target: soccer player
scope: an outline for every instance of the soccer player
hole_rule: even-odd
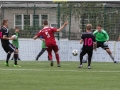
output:
[[[7,54],[5,65],[8,66],[9,66],[9,62],[8,64],[9,60],[9,57],[10,59],[11,53],[15,52],[14,53],[14,60],[15,58],[14,63],[14,67],[21,67],[17,64],[18,52],[16,49],[17,48],[13,46],[9,41],[9,40],[13,40],[14,38],[13,37],[9,37],[9,33],[8,24],[8,20],[3,20],[2,24],[1,33],[2,31],[2,36],[1,43],[4,50]]]
[[[101,47],[102,48],[105,50],[106,50],[106,51],[110,56],[114,63],[117,63],[117,61],[115,61],[111,51],[110,50],[106,42],[108,42],[109,38],[109,37],[106,31],[102,29],[102,25],[98,25],[97,28],[97,30],[93,32],[94,35],[96,39],[97,43],[97,48]]]
[[[82,63],[83,57],[85,54],[88,54],[88,69],[92,68],[90,67],[92,55],[93,55],[93,45],[96,46],[96,41],[94,36],[91,31],[92,26],[91,28],[91,26],[86,26],[86,32],[82,34],[80,42],[81,45],[83,42],[83,46],[80,53],[80,64],[78,68],[82,68],[83,67]]]
[[[19,28],[17,27],[16,26],[14,35],[18,36],[17,37],[17,39],[12,40],[12,44],[15,46],[18,53],[18,60],[20,60],[19,55],[19,49],[18,51],[19,45],[19,38],[18,40],[19,34],[18,35],[19,31]],[[13,56],[11,60],[15,59],[14,58],[14,53]]]
[[[43,40],[43,36],[40,36],[40,40],[42,40],[42,49],[38,55],[37,55],[36,60],[37,62],[39,58],[46,50],[46,44],[44,38]],[[49,56],[48,59],[49,61]]]
[[[44,27],[43,29],[39,31],[39,32],[35,37],[34,35],[34,39],[36,39],[41,36],[43,36],[43,37],[45,40],[46,45],[48,54],[49,57],[51,62],[51,66],[53,66],[53,62],[52,53],[52,49],[54,51],[56,58],[58,67],[60,67],[60,63],[58,51],[58,47],[56,43],[56,41],[54,35],[55,32],[59,32],[69,23],[66,22],[62,25],[63,26],[58,29],[53,27],[49,27],[48,25],[48,21],[45,20],[43,23]]]

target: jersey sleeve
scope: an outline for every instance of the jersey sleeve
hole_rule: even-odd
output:
[[[109,36],[107,32],[103,30],[103,32],[105,36],[106,40],[109,40]]]
[[[105,33],[106,39],[107,40],[109,40],[109,35],[106,33],[108,32]]]
[[[57,32],[57,28],[51,27],[51,28],[53,32]]]
[[[41,36],[41,31],[38,31],[40,32],[36,35],[39,37]]]
[[[2,28],[1,31],[2,31],[2,35],[7,35],[8,31],[7,33],[7,30]]]

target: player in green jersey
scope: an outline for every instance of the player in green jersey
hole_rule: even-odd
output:
[[[114,63],[117,63],[117,61],[115,61],[111,51],[110,50],[106,42],[108,42],[109,38],[109,37],[106,31],[102,29],[102,25],[98,25],[97,28],[97,30],[93,32],[94,35],[96,39],[97,43],[97,48],[101,47],[102,48],[105,50],[106,50],[106,51],[110,56]]]
[[[46,45],[45,41],[42,36],[40,36],[40,40],[42,40],[42,49],[38,55],[37,55],[36,60],[37,62],[39,58],[46,50]],[[49,56],[48,59],[49,61]]]
[[[12,35],[16,35],[18,37],[14,40],[12,40],[12,43],[16,48],[18,52],[19,44],[19,38],[18,40],[19,34],[18,35],[19,31],[19,28],[17,26],[15,29],[15,33]],[[13,56],[11,60],[15,59],[14,58],[14,53]],[[18,60],[20,60],[19,55],[18,53]]]

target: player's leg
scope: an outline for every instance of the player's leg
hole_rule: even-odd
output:
[[[39,58],[46,50],[46,48],[42,48],[42,49],[39,53],[36,58],[36,60],[37,62]]]
[[[14,60],[14,55],[13,53],[11,60]]]
[[[48,62],[50,59],[48,55],[48,57]]]
[[[111,49],[105,49],[106,51],[109,55],[115,64],[116,63],[118,62],[116,60],[115,62],[114,56],[113,56],[111,51],[109,50]]]
[[[18,49],[16,49],[16,47],[11,44],[9,44],[9,50],[10,52],[14,52],[14,67],[19,66],[20,67],[17,62],[18,56]]]
[[[83,57],[86,53],[86,51],[82,50],[81,50],[79,58],[80,58],[80,66],[77,68],[82,68],[83,65],[82,64]]]
[[[8,66],[9,66],[8,61],[9,63],[9,59],[11,55],[11,52],[9,50],[9,45],[2,45],[2,46],[4,50],[7,54],[5,65]]]
[[[17,47],[18,53],[18,60],[21,60],[19,55],[19,51]]]
[[[5,65],[8,66],[9,66],[9,63],[8,65],[10,57],[12,53],[14,50],[11,51],[11,49],[10,44],[7,45],[3,45],[3,48],[4,50],[7,54]]]
[[[52,53],[52,47],[51,46],[47,46],[47,50],[49,59],[50,59],[51,63],[50,65],[53,66],[53,62]]]
[[[114,55],[113,57],[112,53],[109,48],[107,44],[105,43],[107,42],[104,42],[102,47],[105,51],[106,49],[106,51],[109,55],[115,64],[116,63],[118,62],[114,60]]]
[[[59,50],[57,45],[55,45],[54,47],[53,45],[53,49],[56,57],[58,67],[62,67],[60,65],[60,59],[58,51]]]
[[[88,69],[90,69],[91,61],[93,53],[93,50],[89,50],[91,51],[88,51]]]
[[[18,57],[18,49],[15,49],[14,54],[14,64],[15,68],[17,64],[18,65],[17,61]]]

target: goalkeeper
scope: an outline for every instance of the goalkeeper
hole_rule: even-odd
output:
[[[42,49],[38,55],[37,55],[36,60],[37,62],[39,58],[46,50],[46,45],[45,41],[42,36],[40,36],[40,40],[42,40]],[[49,61],[49,56],[48,59]]]
[[[106,31],[102,29],[102,25],[98,25],[97,28],[97,30],[93,32],[94,35],[96,39],[97,43],[97,48],[101,47],[102,48],[105,50],[106,50],[106,51],[110,56],[114,63],[117,63],[117,61],[115,61],[111,51],[110,50],[106,42],[109,40],[109,37]]]

